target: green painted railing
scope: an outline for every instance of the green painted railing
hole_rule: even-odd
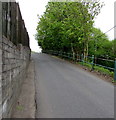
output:
[[[68,53],[59,51],[48,50],[50,51],[46,50],[48,51],[41,51],[44,53],[51,54],[52,55],[59,56],[63,58],[66,58],[72,60],[76,62],[81,62],[83,66],[84,63],[90,64],[92,66],[91,69],[92,70],[94,70],[94,67],[97,66],[105,68],[109,70],[114,71],[114,81],[112,82],[116,82],[116,58],[115,60],[111,60],[107,59],[98,58],[96,59],[100,60],[107,62],[106,61],[108,62],[112,62],[113,65],[114,63],[114,69],[113,67],[105,66],[100,64],[96,64],[95,61],[95,56],[94,55],[90,56],[86,56],[88,57],[85,56],[85,59],[83,54],[81,55],[73,55],[72,53]]]

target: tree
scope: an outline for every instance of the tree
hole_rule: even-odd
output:
[[[93,27],[89,43],[89,55],[95,55],[96,57],[100,57],[107,58],[108,55],[110,59],[114,59],[116,56],[115,52],[116,54],[116,40],[112,40],[112,41],[109,40],[107,35],[103,33],[100,29],[96,28]]]
[[[85,57],[86,56],[88,55],[88,45],[89,39],[91,34],[95,16],[97,16],[98,15],[103,4],[100,4],[100,2],[96,0],[91,0],[91,2],[85,2],[82,0],[79,1],[81,2],[49,2],[46,8],[46,12],[44,14],[40,19],[37,29],[37,33],[36,37],[40,46],[45,50],[58,50],[68,52],[73,52],[73,54],[81,54],[83,53]]]

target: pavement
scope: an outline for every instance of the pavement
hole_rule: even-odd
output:
[[[111,84],[83,70],[78,68],[77,65],[72,64],[63,60],[53,57],[53,56],[41,53],[36,53],[32,54],[32,56],[33,61],[34,59],[35,67],[35,73],[36,101],[37,107],[36,114],[36,118],[114,118],[114,86]]]
[[[21,89],[21,92],[14,108],[13,111],[11,118],[35,118],[35,112],[36,108],[35,103],[35,81],[34,77],[35,79],[34,68],[34,63],[32,60],[29,65],[29,67],[27,73],[27,78],[25,79]]]

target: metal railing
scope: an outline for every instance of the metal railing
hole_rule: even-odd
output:
[[[84,57],[83,53],[82,55],[70,53],[68,53],[60,51],[46,50],[45,52],[45,50],[41,52],[53,55],[58,56],[59,56],[63,58],[70,59],[68,60],[73,60],[75,62],[81,62],[83,66],[85,62],[86,63],[91,65],[91,70],[94,70],[95,66],[98,66],[109,70],[113,72],[114,72],[114,82],[116,82],[116,58],[115,60],[111,60],[102,58],[96,58],[94,55],[90,56],[86,56]]]

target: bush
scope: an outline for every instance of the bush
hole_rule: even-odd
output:
[[[112,77],[114,76],[114,72],[112,72],[109,70],[105,68],[98,66],[94,66],[94,70],[103,74],[108,75]],[[92,65],[91,64],[79,62],[79,64],[86,66],[88,68],[92,69]]]
[[[96,66],[94,66],[94,69],[99,72],[110,76],[113,77],[114,76],[114,72],[112,72],[109,70],[102,67]]]

